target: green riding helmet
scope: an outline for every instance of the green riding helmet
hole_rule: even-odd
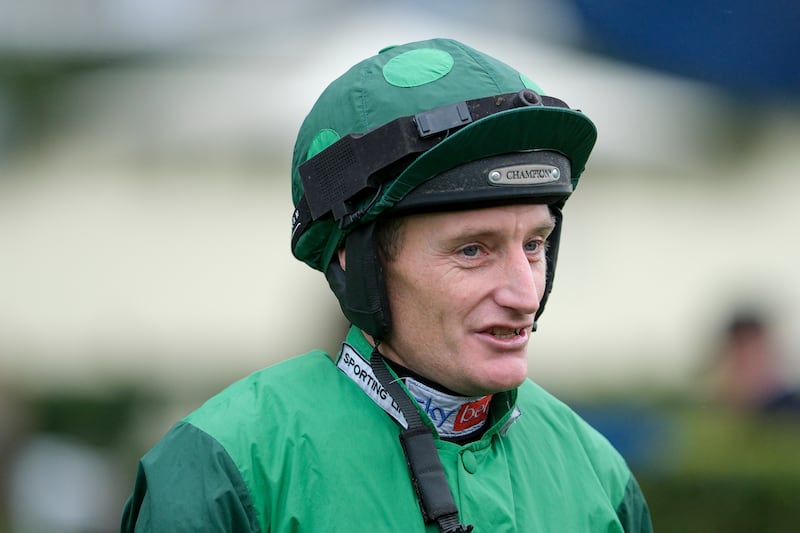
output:
[[[596,140],[596,127],[586,116],[555,97],[546,96],[535,83],[506,64],[452,39],[433,39],[388,48],[359,63],[327,87],[302,124],[294,148],[292,168],[292,192],[294,207],[291,242],[293,254],[310,266],[325,273],[347,319],[377,339],[384,339],[392,326],[382,271],[373,236],[376,217],[427,211],[441,211],[518,203],[549,204],[558,224],[549,239],[547,281],[537,318],[541,313],[552,286],[561,225],[561,208],[576,186]],[[337,250],[345,245],[347,252],[347,272],[333,259]]]

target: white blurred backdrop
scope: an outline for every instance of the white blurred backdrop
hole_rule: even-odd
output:
[[[595,120],[600,141],[577,192],[569,203],[554,293],[531,345],[531,375],[548,386],[577,392],[634,387],[676,389],[690,382],[719,328],[737,306],[762,305],[773,314],[787,352],[786,373],[799,374],[797,322],[799,316],[797,170],[800,118],[796,103],[749,101],[708,84],[636,67],[575,46],[581,27],[567,5],[556,2],[500,2],[496,11],[479,2],[424,7],[424,3],[358,2],[294,3],[218,2],[5,2],[0,17],[0,47],[35,74],[51,63],[65,63],[64,73],[36,90],[38,129],[19,111],[19,90],[0,86],[0,131],[33,130],[24,143],[6,142],[0,156],[0,380],[33,388],[103,388],[128,383],[157,388],[218,384],[283,358],[320,346],[334,351],[345,326],[322,276],[293,259],[289,249],[291,147],[301,119],[325,85],[355,62],[389,44],[436,36],[455,37],[506,61]]]

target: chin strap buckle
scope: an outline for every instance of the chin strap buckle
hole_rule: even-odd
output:
[[[460,523],[457,516],[452,516],[443,517],[438,520],[439,527],[442,533],[469,533],[473,531],[473,525],[465,525]]]

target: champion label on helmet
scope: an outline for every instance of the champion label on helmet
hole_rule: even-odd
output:
[[[501,186],[516,186],[525,185],[525,186],[548,183],[558,181],[561,175],[560,170],[556,167],[549,165],[542,165],[517,165],[504,167],[493,169],[488,173],[488,180],[490,184]]]

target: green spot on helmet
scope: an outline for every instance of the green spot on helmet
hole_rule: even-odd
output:
[[[350,234],[385,213],[406,209],[446,210],[465,203],[477,206],[524,201],[549,204],[560,208],[578,182],[596,140],[596,128],[588,118],[556,98],[545,96],[537,84],[506,64],[452,39],[434,39],[390,47],[352,67],[325,89],[302,124],[295,143],[292,166],[292,195],[295,208],[292,232],[292,251],[297,258],[328,275],[332,258]],[[561,180],[502,188],[494,177],[475,179],[474,163],[485,160],[501,163],[510,157],[515,165],[543,158],[548,162],[559,156]],[[328,277],[334,292],[343,304],[340,287]],[[348,270],[352,257],[348,251]]]
[[[450,72],[454,64],[454,60],[451,54],[444,50],[432,48],[419,48],[404,52],[394,57],[385,64],[382,70],[384,78],[390,85],[409,88],[421,86],[438,80]]]

